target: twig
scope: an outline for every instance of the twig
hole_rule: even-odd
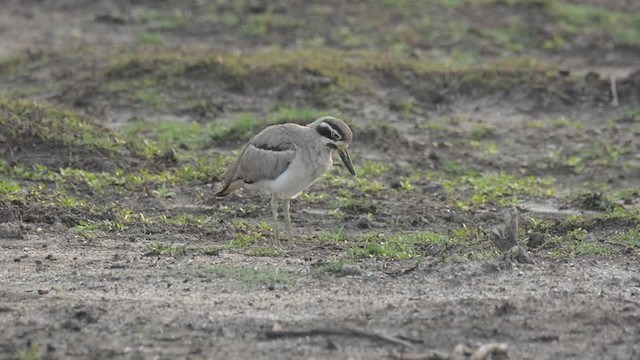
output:
[[[412,349],[413,345],[407,341],[382,333],[368,331],[360,329],[350,328],[316,328],[318,329],[282,331],[266,331],[264,336],[268,339],[276,339],[290,337],[324,336],[328,336],[332,335],[337,336],[351,336],[368,338],[374,340],[383,341]]]
[[[399,360],[447,360],[452,358],[448,354],[436,351],[433,351],[429,353],[410,354],[408,353],[397,353],[393,354],[394,359]]]
[[[616,107],[619,105],[618,94],[617,90],[616,79],[614,75],[612,75],[610,79],[611,84],[612,102],[612,106]]]
[[[608,240],[602,240],[603,242],[608,244],[622,247],[627,248],[633,248],[633,246],[628,244],[620,243]]]
[[[626,302],[637,305],[638,306],[640,306],[640,301],[635,300],[626,298],[622,299]]]

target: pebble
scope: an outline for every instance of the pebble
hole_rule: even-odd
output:
[[[357,221],[357,227],[361,229],[366,229],[371,227],[371,225],[369,219],[365,216],[360,216]]]

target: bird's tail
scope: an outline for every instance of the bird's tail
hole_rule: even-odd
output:
[[[216,197],[223,197],[236,190],[242,187],[244,183],[243,179],[239,179],[229,182],[223,182],[223,183],[220,189],[216,194]]]
[[[223,187],[217,192],[215,196],[218,197],[223,197],[229,194],[230,193],[229,189],[229,185],[231,184],[227,184],[227,185]]]

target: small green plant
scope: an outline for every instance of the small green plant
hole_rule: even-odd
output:
[[[73,227],[73,231],[78,235],[82,237],[86,240],[95,240],[96,236],[95,232],[99,227],[98,223],[81,220],[79,224]]]
[[[373,177],[380,177],[388,173],[389,167],[383,163],[374,161],[367,159],[365,159],[364,163],[356,168],[356,173],[357,171],[358,176]]]
[[[201,248],[199,251],[200,254],[207,256],[218,256],[222,250],[222,248],[218,246],[208,246]]]
[[[441,246],[447,249],[451,249],[458,243],[453,239],[444,235],[432,232],[425,232],[398,234],[387,236],[381,233],[375,232],[368,233],[363,236],[360,244],[354,245],[349,249],[349,254],[354,258],[362,257],[385,258],[400,260],[415,258],[420,256],[424,247],[431,245],[436,245]]]
[[[212,140],[218,140],[223,139],[227,140],[247,137],[248,135],[253,133],[260,127],[265,126],[265,122],[260,120],[259,118],[254,115],[246,113],[242,113],[234,116],[228,123],[218,124],[211,124],[207,129],[208,134]]]
[[[576,255],[608,255],[612,253],[611,248],[603,244],[598,243],[586,242],[579,242],[573,249],[573,253]]]
[[[272,15],[270,14],[260,14],[258,15],[251,15],[246,22],[242,28],[243,32],[249,35],[256,36],[262,36],[267,34],[269,27],[271,23]]]
[[[42,353],[41,353],[39,345],[35,343],[31,343],[30,347],[28,349],[19,351],[15,355],[15,359],[18,360],[38,360],[42,359]]]
[[[1,179],[0,182],[0,204],[3,201],[10,202],[18,200],[22,198],[21,192],[22,192],[21,186],[8,180]]]
[[[175,198],[176,195],[175,192],[171,191],[169,187],[168,187],[166,183],[163,183],[158,189],[154,190],[152,190],[152,194],[157,197],[162,199]]]
[[[300,199],[301,199],[306,203],[316,203],[321,202],[327,199],[328,198],[328,194],[324,192],[310,191],[312,192],[305,192],[300,195]]]
[[[628,247],[635,248],[640,248],[640,226],[636,226],[636,227],[628,230],[628,231],[618,234],[613,237],[611,241]]]
[[[520,197],[549,197],[555,194],[553,186],[554,179],[550,177],[540,178],[531,176],[527,177],[516,177],[511,174],[501,172],[499,173],[482,173],[478,174],[474,173],[462,175],[450,180],[445,180],[443,184],[448,193],[454,198],[458,208],[463,209],[478,207],[488,204],[509,205],[516,204]]]
[[[266,117],[267,124],[272,124],[287,123],[291,122],[305,125],[325,114],[325,112],[311,108],[292,108],[284,106],[276,106]]]
[[[145,87],[137,90],[132,94],[132,99],[138,102],[152,107],[158,109],[162,109],[166,108],[168,104],[167,102],[157,89],[149,87]]]
[[[325,243],[336,243],[345,242],[346,240],[344,229],[343,226],[335,231],[324,231],[317,234],[316,235],[317,240],[322,244]]]
[[[164,38],[161,34],[155,33],[145,32],[141,32],[138,36],[138,43],[142,45],[160,45],[164,44]]]
[[[285,255],[285,251],[281,247],[271,246],[263,246],[250,249],[247,254],[248,256],[263,257],[280,257]]]
[[[71,209],[73,208],[82,207],[86,206],[87,201],[83,199],[79,199],[73,196],[64,194],[59,194],[56,198],[57,201],[62,207]]]
[[[163,18],[158,24],[158,28],[166,30],[170,30],[184,28],[189,24],[189,20],[185,14],[181,9],[175,9],[171,15],[171,16]]]
[[[257,242],[263,238],[262,233],[255,232],[251,232],[247,234],[237,234],[234,240],[231,241],[230,246],[234,248],[244,248]]]
[[[179,244],[167,244],[152,242],[145,245],[149,255],[162,256],[168,256],[185,255],[187,251],[185,245]]]
[[[403,178],[400,182],[400,189],[404,190],[405,191],[411,191],[415,190],[415,186],[412,183],[410,178]]]
[[[474,140],[480,141],[480,140],[492,137],[496,134],[496,130],[494,126],[484,124],[480,124],[480,125],[475,126],[471,134],[471,138]]]
[[[337,196],[337,208],[346,213],[364,214],[369,213],[376,214],[377,208],[375,202],[369,198],[365,197],[356,198],[346,195],[348,196]]]
[[[317,266],[312,266],[310,270],[311,274],[315,275],[328,274],[338,274],[342,272],[345,265],[353,265],[353,262],[345,259],[334,259],[336,260],[331,260],[323,263]]]
[[[619,206],[606,195],[602,192],[597,191],[595,192],[585,192],[577,195],[571,200],[571,204],[577,208],[586,210],[608,212],[612,212],[618,208]]]

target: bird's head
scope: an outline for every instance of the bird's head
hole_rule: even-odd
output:
[[[312,123],[308,125],[311,129],[315,130],[317,133],[331,150],[337,152],[349,172],[354,176],[356,175],[352,162],[347,149],[353,139],[353,133],[347,124],[343,121],[337,118],[327,116],[319,118]]]

